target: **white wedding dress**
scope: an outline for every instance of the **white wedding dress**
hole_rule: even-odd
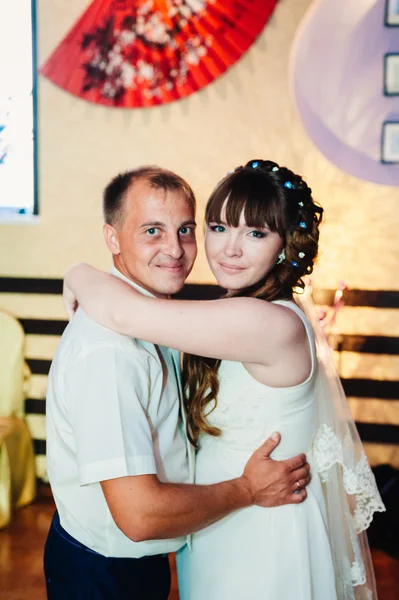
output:
[[[192,536],[192,549],[185,548],[177,554],[180,600],[337,600],[332,555],[328,535],[326,508],[320,479],[316,469],[312,469],[312,480],[307,489],[308,497],[303,503],[272,508],[249,507],[236,512]],[[240,476],[247,461],[253,452],[274,431],[281,432],[281,441],[271,457],[280,460],[305,452],[312,468],[312,444],[315,434],[316,416],[315,382],[317,378],[317,362],[313,331],[303,312],[292,302],[278,301],[298,313],[306,328],[312,353],[312,368],[308,379],[299,385],[287,388],[273,388],[262,384],[254,379],[240,362],[222,361],[219,370],[220,389],[216,408],[208,417],[209,423],[222,429],[221,437],[202,435],[196,461],[196,484],[210,484]]]

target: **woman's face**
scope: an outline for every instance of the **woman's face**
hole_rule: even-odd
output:
[[[225,217],[225,209],[222,208],[221,223],[211,222],[206,226],[205,239],[205,250],[209,265],[219,285],[231,292],[235,292],[250,287],[265,277],[268,272],[273,268],[283,247],[283,240],[277,232],[273,232],[266,226],[262,228],[249,227],[245,221],[243,212],[241,215],[238,227],[231,227],[227,225]]]

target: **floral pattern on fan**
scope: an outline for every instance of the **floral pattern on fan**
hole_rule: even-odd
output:
[[[107,105],[124,107],[149,106],[172,101],[189,95],[211,82],[237,61],[259,35],[275,7],[277,0],[114,0],[94,0],[89,7],[39,71],[61,88],[88,101]]]
[[[119,29],[115,28],[115,16],[113,15],[106,19],[103,27],[97,27],[91,32],[85,34],[81,44],[82,49],[90,49],[93,57],[83,65],[85,72],[83,92],[97,87],[104,97],[119,102],[127,90],[142,87],[145,97],[161,97],[162,88],[170,91],[186,80],[189,65],[198,65],[201,58],[206,55],[207,49],[212,43],[212,36],[195,35],[183,41],[179,47],[174,42],[175,36],[187,22],[186,18],[197,12],[191,9],[188,2],[183,2],[168,11],[168,23],[163,17],[163,13],[152,10],[150,1],[134,8],[131,13],[123,19]],[[166,48],[173,50],[166,63],[161,55],[152,54],[149,60],[141,57],[137,45],[137,40],[148,49],[160,50]],[[199,0],[195,3],[199,10],[203,10],[206,1]]]

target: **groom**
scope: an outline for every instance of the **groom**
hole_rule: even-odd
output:
[[[167,600],[170,586],[170,574],[167,554],[178,550],[186,543],[188,534],[207,526],[234,511],[254,504],[269,507],[305,500],[310,469],[303,455],[284,461],[275,462],[268,457],[280,440],[278,435],[270,438],[253,454],[240,478],[208,486],[194,485],[193,451],[185,436],[185,417],[180,384],[180,361],[178,352],[118,334],[99,325],[79,309],[63,335],[50,371],[47,402],[48,473],[57,508],[46,543],[44,562],[48,599],[53,600],[115,600]],[[189,185],[175,174],[157,167],[143,167],[115,177],[104,191],[104,239],[113,257],[112,273],[146,295],[164,298],[180,291],[194,263],[197,252],[195,234],[195,197]]]

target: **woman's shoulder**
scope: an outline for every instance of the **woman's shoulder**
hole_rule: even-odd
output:
[[[304,311],[296,303],[293,299],[287,300],[275,300],[270,303],[284,308],[289,311],[295,315],[307,326],[311,327],[310,322],[307,317]]]
[[[246,309],[251,311],[254,319],[257,325],[257,329],[260,334],[266,334],[273,331],[277,336],[278,345],[282,347],[295,341],[297,342],[313,335],[311,326],[305,314],[293,300],[289,299],[268,301],[263,299],[247,298],[253,302],[247,304]]]

